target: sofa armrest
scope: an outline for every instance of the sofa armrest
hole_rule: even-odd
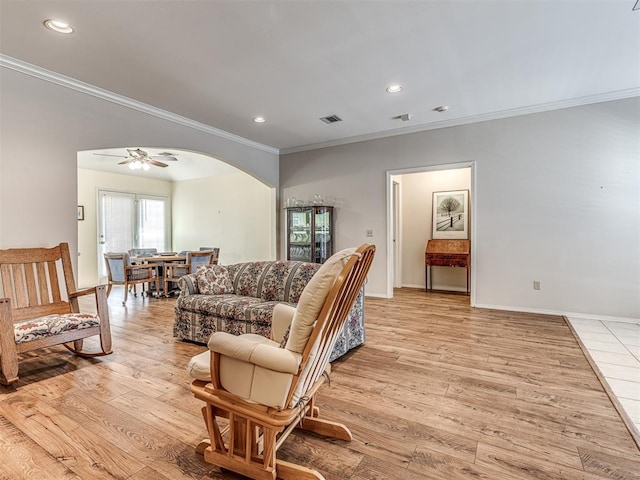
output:
[[[198,287],[196,279],[196,274],[189,274],[181,277],[178,281],[178,286],[180,290],[180,295],[191,295],[200,293]]]
[[[207,345],[211,351],[274,371],[284,373],[294,374],[298,373],[301,359],[301,354],[281,348],[276,344],[263,337],[257,335],[247,334],[238,336],[224,332],[216,332],[211,337]]]

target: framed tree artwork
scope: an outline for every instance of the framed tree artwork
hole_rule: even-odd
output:
[[[433,192],[432,239],[469,239],[469,215],[468,190],[458,190],[456,191],[451,191]]]

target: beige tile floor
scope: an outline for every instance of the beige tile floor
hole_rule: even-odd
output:
[[[570,317],[569,321],[610,388],[635,426],[637,433],[640,432],[640,319],[625,319],[603,320]]]

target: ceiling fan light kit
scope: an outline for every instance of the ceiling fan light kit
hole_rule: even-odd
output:
[[[132,170],[138,170],[143,169],[141,170],[148,171],[150,168],[150,164],[145,161],[139,160],[135,160],[129,163],[128,164],[128,168]]]

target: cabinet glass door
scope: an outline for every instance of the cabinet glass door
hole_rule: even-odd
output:
[[[324,263],[331,255],[333,251],[332,244],[331,227],[332,223],[331,218],[331,210],[324,208],[315,208],[314,234],[315,246],[314,251],[315,257],[313,261],[317,263]]]
[[[288,256],[289,260],[313,262],[312,249],[312,213],[311,209],[303,208],[292,208],[288,210]]]

